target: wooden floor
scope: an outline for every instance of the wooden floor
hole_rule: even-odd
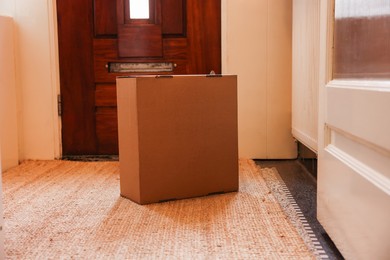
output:
[[[328,255],[330,259],[344,259],[331,240],[319,222],[316,217],[316,196],[317,192],[316,171],[315,173],[316,164],[315,160],[298,160],[256,160],[256,163],[262,167],[275,167],[290,191],[306,218],[322,246]],[[313,171],[310,173],[306,167]]]

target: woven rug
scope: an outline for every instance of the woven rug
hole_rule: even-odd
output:
[[[293,220],[285,213],[273,190],[279,190],[267,184],[266,178],[272,181],[272,170],[264,169],[260,170],[252,160],[240,160],[240,187],[239,192],[141,206],[119,196],[119,175],[118,162],[31,161],[27,161],[3,174],[3,187],[5,242],[5,252],[7,259],[314,259],[318,257],[305,239],[305,234]]]

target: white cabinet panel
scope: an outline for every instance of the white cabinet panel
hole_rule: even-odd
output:
[[[319,14],[319,0],[293,0],[293,41],[292,94],[292,132],[295,138],[315,152],[317,152],[318,132],[317,126],[318,122],[318,98],[319,80],[318,76],[319,70]]]

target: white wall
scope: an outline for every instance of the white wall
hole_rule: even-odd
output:
[[[315,152],[317,152],[318,136],[318,103],[319,81],[319,32],[320,4],[319,0],[293,0],[293,65],[292,90],[293,88],[292,100],[293,104],[292,109],[292,131],[295,138]]]
[[[53,159],[60,156],[60,142],[59,119],[56,113],[56,97],[59,90],[58,70],[56,50],[55,12],[53,4],[55,0],[0,0],[0,13],[14,17],[16,78],[16,89],[18,109],[19,159]]]
[[[18,136],[17,115],[17,101],[15,77],[15,58],[13,21],[11,17],[0,16],[0,76],[0,135],[2,156],[0,157],[2,162],[3,170],[6,170],[17,165],[19,161]]]
[[[8,17],[4,17],[0,16],[0,36],[1,34],[0,43],[0,127],[1,131],[0,136],[0,173],[2,172],[2,164],[7,165],[7,167],[12,167],[11,155],[4,157],[2,151],[11,149],[10,154],[15,154],[16,158],[18,153],[17,151],[13,152],[14,147],[9,148],[9,140],[4,140],[4,133],[10,129],[9,127],[5,128],[8,122],[12,117],[6,118],[5,109],[9,103],[6,99],[15,87],[15,78],[13,74],[14,71],[12,50],[13,42],[13,32],[12,28],[13,26],[12,19]],[[4,248],[4,230],[3,226],[4,222],[3,215],[2,190],[2,173],[0,176],[0,259],[5,259]],[[10,62],[10,68],[5,67],[6,62]],[[15,113],[16,107],[16,103],[12,108]],[[17,140],[17,135],[11,139]],[[14,97],[12,101],[16,101],[16,97]],[[8,46],[8,41],[11,46]],[[10,72],[10,75],[6,74]]]
[[[239,117],[239,151],[241,157],[254,158],[296,158],[296,145],[291,134],[291,35],[292,11],[291,1],[279,0],[223,0],[222,5],[222,60],[223,73],[238,75]]]

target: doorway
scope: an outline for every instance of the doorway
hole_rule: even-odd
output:
[[[116,106],[116,77],[126,75],[171,74],[206,74],[213,70],[217,73],[221,73],[221,0],[202,1],[190,0],[147,0],[148,10],[146,17],[132,17],[132,0],[57,0],[61,101],[62,141],[63,156],[80,155],[118,155],[117,117]]]

